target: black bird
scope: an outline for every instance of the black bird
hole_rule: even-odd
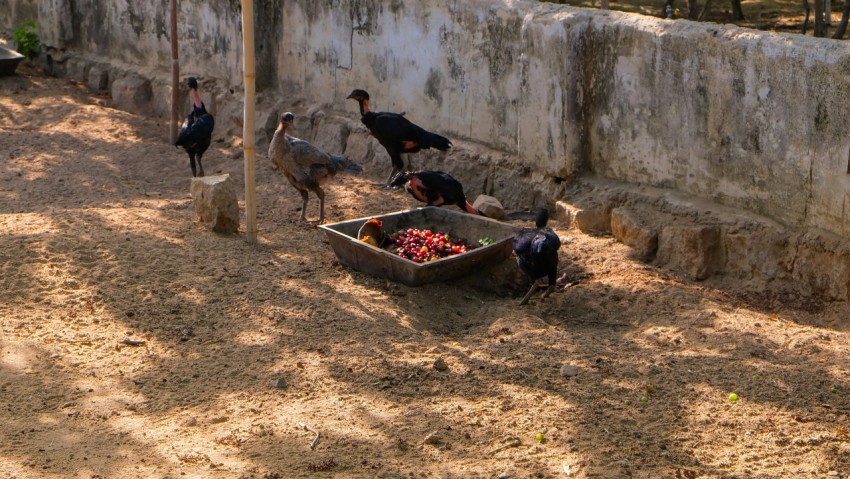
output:
[[[517,259],[517,263],[520,268],[533,282],[531,288],[519,304],[525,305],[534,292],[541,287],[537,283],[538,279],[545,276],[548,278],[548,287],[542,298],[546,297],[555,289],[558,264],[558,250],[561,245],[560,239],[554,231],[546,226],[549,218],[549,214],[547,208],[541,208],[536,215],[535,228],[524,228],[514,236],[514,249]]]
[[[193,108],[184,121],[174,146],[182,146],[188,154],[193,177],[199,176],[203,178],[204,174],[201,158],[210,145],[212,133],[214,126],[214,116],[207,112],[198,90],[198,81],[193,77],[188,77],[187,83],[192,92],[193,98]],[[197,161],[198,171],[196,171],[196,157]]]
[[[364,89],[354,89],[347,98],[358,101],[361,115],[361,121],[386,150],[392,160],[392,171],[383,186],[388,186],[395,175],[403,171],[405,166],[401,157],[401,153],[415,153],[425,149],[434,148],[444,152],[453,146],[450,140],[440,135],[427,131],[405,118],[404,113],[374,112],[369,110],[369,94]]]
[[[465,211],[472,214],[484,215],[470,204],[466,198],[461,183],[447,173],[440,171],[421,170],[414,172],[400,173],[389,183],[389,187],[398,187],[404,185],[406,191],[418,200],[425,203],[429,206],[439,206],[453,204]]]

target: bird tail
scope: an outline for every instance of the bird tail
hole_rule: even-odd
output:
[[[535,224],[538,229],[545,228],[548,222],[549,216],[548,208],[541,208],[538,212],[536,216]]]
[[[423,148],[431,147],[441,151],[446,151],[453,146],[450,140],[438,134],[426,131],[423,136],[425,141],[421,144]]]
[[[344,156],[338,155],[331,155],[331,157],[334,161],[338,168],[338,171],[344,171],[354,173],[362,173],[364,170],[363,166],[355,162]]]

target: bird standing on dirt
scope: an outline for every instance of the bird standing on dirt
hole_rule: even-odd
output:
[[[537,285],[537,280],[545,275],[548,279],[548,287],[542,298],[546,297],[555,289],[558,264],[558,250],[561,245],[560,239],[554,231],[546,226],[549,218],[548,209],[541,208],[536,215],[535,228],[524,228],[514,236],[514,249],[517,259],[517,263],[520,268],[533,282],[531,288],[519,304],[525,305],[534,292],[542,286]]]
[[[304,222],[309,191],[314,192],[320,201],[318,222],[322,223],[324,219],[324,202],[325,194],[321,186],[330,178],[341,172],[359,173],[363,171],[363,167],[343,156],[330,154],[304,140],[299,139],[286,134],[287,129],[292,125],[295,117],[291,112],[285,112],[281,116],[278,126],[270,143],[268,155],[272,163],[273,169],[280,169],[289,182],[299,191],[303,200],[301,211],[300,220]]]
[[[447,173],[439,171],[422,170],[414,172],[400,173],[390,182],[389,187],[396,187],[404,185],[406,191],[418,200],[425,203],[429,206],[441,206],[445,204],[454,204],[468,213],[484,216],[481,212],[472,206],[466,198],[460,182]]]
[[[193,97],[193,108],[184,122],[174,146],[182,146],[188,154],[193,177],[199,176],[203,178],[204,174],[201,158],[210,145],[212,133],[214,126],[214,116],[207,112],[198,90],[198,83],[195,77],[188,77],[187,82]],[[196,158],[198,170],[196,172]]]
[[[404,170],[405,166],[401,157],[401,153],[415,153],[423,149],[435,148],[441,151],[446,151],[453,146],[451,141],[440,135],[430,132],[407,120],[403,114],[386,112],[374,112],[369,110],[369,94],[364,89],[354,89],[347,98],[356,100],[359,104],[362,122],[372,134],[386,150],[392,160],[392,171],[383,186],[388,186],[394,176]]]

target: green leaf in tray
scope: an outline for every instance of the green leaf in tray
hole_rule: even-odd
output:
[[[489,237],[483,237],[478,240],[478,244],[483,247],[484,246],[492,245],[496,241]]]

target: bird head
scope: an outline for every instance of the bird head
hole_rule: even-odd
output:
[[[544,207],[544,208],[539,209],[536,215],[535,220],[535,224],[538,229],[542,229],[547,225],[549,218],[549,213],[548,209]]]
[[[285,112],[281,114],[280,121],[281,124],[287,127],[291,125],[294,121],[295,117],[294,116],[291,112]]]
[[[364,100],[368,101],[370,99],[369,94],[365,90],[359,89],[354,89],[347,97],[346,99],[354,99],[359,102]]]
[[[403,172],[399,172],[395,177],[394,176],[388,185],[392,188],[396,188],[401,186],[408,182],[410,178],[408,174]]]
[[[187,80],[187,84],[190,89],[197,89],[198,87],[198,82],[196,78],[194,77],[189,77]]]

